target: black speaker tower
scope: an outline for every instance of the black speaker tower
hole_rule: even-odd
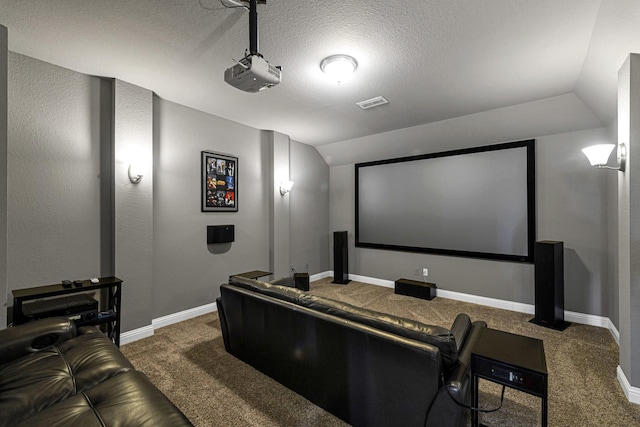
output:
[[[348,271],[348,238],[347,231],[336,231],[334,234],[334,279],[332,283],[341,284],[345,284],[350,283]]]
[[[567,328],[571,324],[564,321],[564,273],[563,242],[559,241],[540,241],[535,243],[534,247],[535,277],[535,318],[530,321],[541,326],[561,331]]]

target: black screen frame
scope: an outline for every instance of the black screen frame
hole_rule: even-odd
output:
[[[536,238],[536,188],[535,139],[525,140],[433,153],[368,162],[359,163],[355,164],[355,246],[357,247],[408,252],[426,253],[449,256],[505,261],[527,263],[533,263],[534,245]],[[458,156],[474,153],[489,152],[493,151],[510,149],[526,147],[526,159],[527,169],[526,173],[527,199],[527,254],[519,255],[446,249],[426,247],[405,246],[360,241],[359,224],[360,211],[359,202],[359,169],[365,167],[443,157]]]

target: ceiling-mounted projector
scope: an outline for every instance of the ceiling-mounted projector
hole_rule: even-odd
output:
[[[264,89],[272,87],[281,82],[281,69],[270,64],[263,58],[257,55],[248,55],[232,67],[227,69],[224,74],[225,82],[241,90],[254,93]]]
[[[225,82],[243,91],[254,93],[277,85],[281,80],[281,67],[269,64],[258,51],[258,34],[257,3],[265,4],[267,0],[234,0],[234,4],[240,1],[249,3],[249,18],[250,46],[249,53],[245,54],[244,58],[239,61],[233,66],[225,70],[224,76]]]

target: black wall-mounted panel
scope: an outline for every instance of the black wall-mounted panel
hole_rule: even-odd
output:
[[[214,225],[210,226],[207,226],[207,244],[222,243],[229,243],[234,241],[235,237],[234,225]]]

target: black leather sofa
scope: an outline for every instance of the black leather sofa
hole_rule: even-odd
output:
[[[424,324],[407,319],[365,309],[333,300],[312,295],[294,288],[238,277],[231,277],[228,284],[220,285],[221,294],[217,303],[225,347],[228,352],[350,424],[356,426],[399,426],[458,427],[467,426],[470,411],[457,403],[469,406],[471,389],[469,376],[470,350],[486,323],[479,321],[472,323],[466,314],[459,314],[450,329]]]
[[[57,426],[101,427],[118,426],[172,426],[193,426],[177,407],[140,372],[135,370],[131,364],[113,343],[95,327],[76,328],[74,323],[66,318],[49,318],[0,331],[0,426],[50,427]]]

